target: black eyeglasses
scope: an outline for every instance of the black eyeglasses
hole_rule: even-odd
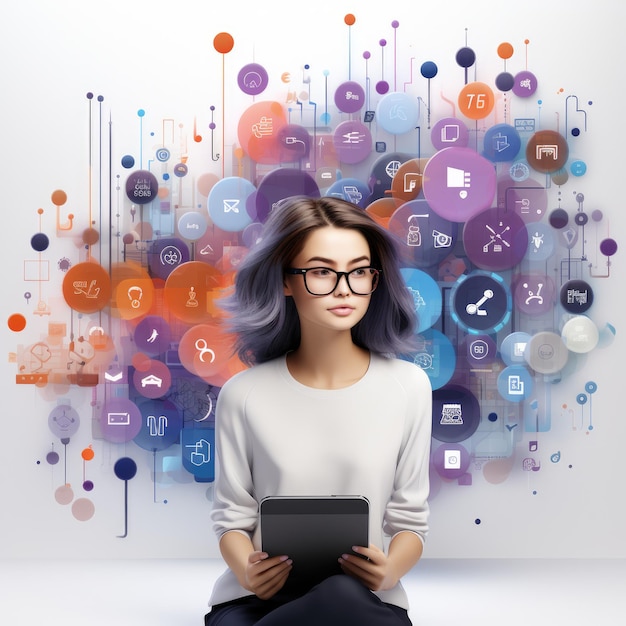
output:
[[[350,291],[356,295],[368,295],[374,292],[379,282],[381,270],[371,267],[360,267],[348,272],[340,272],[324,267],[316,267],[312,268],[286,268],[285,273],[293,275],[303,275],[305,287],[311,295],[323,296],[332,293],[338,286],[341,278],[345,276]]]

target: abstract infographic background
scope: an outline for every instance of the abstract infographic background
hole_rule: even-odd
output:
[[[4,119],[5,224],[1,234],[5,256],[2,388],[5,402],[3,480],[6,551],[20,557],[33,550],[53,556],[216,556],[208,518],[214,475],[214,410],[222,383],[244,367],[234,356],[218,302],[276,202],[289,195],[336,196],[356,203],[397,237],[404,256],[404,276],[420,319],[420,350],[402,356],[426,370],[434,388],[431,556],[567,556],[590,526],[604,529],[577,556],[625,556],[614,517],[625,429],[620,407],[622,232],[615,77],[609,69],[621,58],[614,22],[625,10],[612,1],[594,15],[542,7],[538,1],[498,12],[484,2],[436,7],[337,2],[299,8],[272,1],[215,8],[200,2],[77,3],[65,0],[54,5],[33,1],[11,8],[3,29]]]

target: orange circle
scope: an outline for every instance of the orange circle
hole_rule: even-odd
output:
[[[67,195],[65,191],[59,189],[52,192],[51,197],[53,204],[57,206],[61,206],[65,204],[67,200]]]
[[[94,228],[88,228],[83,231],[82,236],[83,243],[90,246],[96,244],[99,240],[100,236],[98,231]]]
[[[474,120],[483,119],[489,115],[493,109],[495,102],[494,94],[491,88],[487,84],[480,82],[474,82],[466,84],[459,93],[458,102],[460,111],[467,117]]]
[[[215,317],[219,317],[219,311],[213,302],[214,298],[219,297],[222,287],[222,281],[220,272],[212,266],[206,263],[197,261],[190,261],[180,265],[171,272],[166,281],[164,289],[164,300],[173,315],[184,322],[195,324],[206,322]]]
[[[345,15],[344,20],[345,24],[349,26],[350,26],[354,25],[356,21],[356,17],[353,14],[349,13]]]
[[[505,60],[511,58],[513,54],[514,50],[513,46],[507,42],[503,42],[498,46],[497,51],[499,57]]]
[[[206,173],[199,176],[196,183],[197,190],[199,194],[203,196],[208,197],[211,190],[216,183],[220,180],[218,176],[214,174],[210,173]]]
[[[110,302],[111,294],[111,280],[105,269],[95,261],[86,261],[73,266],[69,269],[64,278],[62,288],[63,295],[66,302],[72,309],[81,313],[93,313],[101,310]]]
[[[9,316],[8,321],[8,325],[9,329],[15,332],[19,332],[23,330],[26,326],[26,318],[21,314],[16,313]]]
[[[93,459],[95,455],[95,454],[93,450],[90,445],[90,447],[86,448],[81,452],[81,456],[85,461],[89,461]]]
[[[366,211],[377,223],[385,228],[388,228],[389,221],[394,212],[395,212],[400,204],[393,199],[394,198],[384,197],[376,200],[367,206]]]
[[[422,189],[423,179],[422,173],[429,159],[419,159],[411,159],[401,164],[392,180],[391,189],[392,197],[402,202],[407,202],[416,199]]]
[[[279,138],[281,129],[288,124],[285,110],[280,102],[274,101],[264,101],[253,104],[243,112],[239,120],[237,132],[240,145],[245,152],[252,160],[258,163],[269,164],[280,163],[283,152],[283,145]]]
[[[226,32],[221,32],[216,35],[213,42],[214,47],[216,51],[220,53],[225,54],[229,52],[233,49],[234,45],[234,41],[233,36]]]
[[[149,356],[141,352],[137,352],[132,356],[131,363],[136,370],[141,372],[145,372],[149,370],[152,362]]]

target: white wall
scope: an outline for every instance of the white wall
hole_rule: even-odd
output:
[[[351,32],[353,78],[363,79],[362,50],[372,50],[370,70],[377,80],[380,66],[379,38],[388,39],[385,79],[391,80],[392,20],[398,20],[399,82],[406,81],[408,59],[415,57],[414,73],[425,59],[436,61],[440,73],[433,83],[433,117],[446,108],[439,95],[461,85],[463,71],[454,63],[454,53],[467,42],[478,54],[476,78],[492,76],[503,65],[495,50],[503,40],[515,44],[515,70],[524,69],[524,40],[529,38],[528,65],[546,86],[543,116],[556,115],[566,94],[576,94],[588,109],[587,176],[562,187],[562,206],[574,210],[573,192],[584,191],[588,208],[600,208],[610,221],[610,234],[619,242],[623,231],[620,104],[621,65],[626,49],[621,31],[626,8],[615,0],[599,0],[591,5],[564,6],[535,0],[498,6],[488,0],[388,4],[321,0],[308,6],[274,0],[217,3],[189,0],[161,1],[26,0],[4,7],[0,28],[0,98],[3,223],[0,233],[4,261],[0,307],[3,317],[24,310],[22,260],[30,257],[29,238],[39,230],[36,208],[47,207],[44,228],[50,227],[50,193],[59,187],[69,191],[78,215],[88,201],[86,92],[104,96],[105,121],[111,114],[117,170],[120,156],[137,152],[137,109],[144,108],[151,119],[183,119],[189,128],[195,114],[206,124],[209,106],[221,104],[222,60],[230,76],[252,60],[297,77],[305,63],[311,64],[312,85],[321,99],[321,70],[346,77],[348,62],[348,30],[342,19],[350,11],[358,19]],[[597,281],[594,320],[615,324],[618,334],[610,347],[589,354],[569,377],[554,388],[552,429],[541,435],[542,469],[537,472],[522,472],[520,449],[509,479],[490,485],[476,468],[472,487],[435,481],[431,533],[426,554],[431,557],[626,557],[626,543],[622,529],[623,465],[626,424],[623,414],[621,359],[623,349],[621,274],[625,271],[620,251],[613,259],[610,280]],[[93,443],[97,457],[85,467],[96,488],[92,494],[97,514],[88,522],[78,522],[52,495],[64,479],[62,463],[51,468],[44,460],[53,439],[45,423],[54,399],[32,387],[15,385],[15,367],[6,357],[22,339],[3,326],[0,376],[4,410],[0,419],[0,555],[8,557],[204,557],[218,554],[209,526],[210,486],[175,479],[154,485],[151,479],[152,457],[132,444],[92,442],[88,426],[72,442],[67,475],[80,484],[83,470],[76,451]],[[569,408],[579,409],[574,399],[590,378],[599,384],[593,399],[594,431],[573,430]],[[138,476],[129,483],[129,536],[122,541],[124,484],[110,471],[115,459],[127,454],[138,460]],[[237,46],[224,59],[212,48],[213,37],[222,30],[233,34]],[[72,390],[73,406],[89,415],[89,395]],[[50,255],[53,260],[68,254],[67,241],[52,241]],[[245,99],[231,89],[225,96],[233,112]],[[235,140],[234,128],[227,128],[226,146]],[[563,460],[555,465],[548,457],[558,450]],[[550,202],[557,207],[558,191],[552,188]]]

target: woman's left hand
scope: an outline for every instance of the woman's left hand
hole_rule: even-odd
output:
[[[359,556],[352,554],[344,554],[338,559],[343,572],[359,580],[368,588],[373,591],[378,591],[390,589],[398,583],[400,577],[395,573],[392,563],[385,553],[377,547],[372,544],[368,548],[355,546],[353,549]]]

